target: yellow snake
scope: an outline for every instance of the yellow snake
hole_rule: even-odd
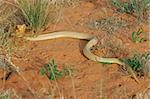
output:
[[[30,41],[34,41],[47,40],[52,39],[65,37],[66,38],[71,38],[80,39],[89,40],[89,41],[86,45],[83,50],[84,55],[90,60],[103,63],[114,63],[128,67],[127,68],[128,70],[137,82],[139,82],[135,75],[130,66],[128,66],[124,65],[126,64],[124,63],[117,58],[105,58],[94,55],[91,51],[91,48],[95,45],[97,44],[98,40],[98,38],[97,37],[90,34],[81,33],[75,32],[61,31],[59,32],[55,32],[48,34],[39,35],[36,37],[25,37],[23,38]]]

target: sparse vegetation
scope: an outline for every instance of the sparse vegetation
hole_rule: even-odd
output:
[[[40,73],[41,75],[45,75],[46,74],[49,79],[54,80],[61,77],[62,76],[64,76],[63,72],[58,70],[57,67],[56,63],[55,65],[55,61],[53,58],[50,63],[43,65],[45,66],[40,69]]]
[[[65,6],[63,7],[69,6],[73,6],[81,0],[51,0],[51,3],[59,7]]]
[[[10,39],[11,33],[9,32],[5,32],[4,29],[1,28],[0,35],[0,40],[1,38],[0,42],[0,46],[6,50],[6,51],[11,52],[14,46],[14,43],[11,38]]]
[[[132,58],[126,58],[122,59],[123,62],[128,65],[131,66],[132,69],[140,76],[145,76],[143,75],[148,74],[149,70],[149,65],[148,67],[150,58],[150,53],[148,52],[141,54],[137,53],[136,52]]]
[[[15,12],[12,8],[5,4],[1,4],[3,5],[0,5],[0,14],[2,14],[0,17],[0,47],[6,48],[4,49],[8,51],[8,52],[12,51],[13,42],[15,42],[11,39],[13,38],[11,37],[15,30],[14,31],[16,24],[16,23],[13,17],[15,16],[13,15]]]
[[[144,23],[147,19],[149,15],[148,10],[150,10],[150,0],[129,0],[126,2],[122,2],[119,0],[112,0],[112,4],[116,7],[117,7],[117,11],[122,12],[126,12],[124,13],[130,14],[136,17],[138,20],[143,22],[144,20]]]
[[[120,29],[122,29],[128,26],[129,26],[124,20],[118,19],[114,17],[106,17],[108,18],[99,19],[89,24],[88,28],[89,26],[89,28],[98,30],[103,31],[109,34],[114,34],[115,33]]]
[[[11,99],[10,92],[8,90],[0,94],[0,99]]]
[[[146,41],[146,33],[141,29],[137,30],[139,31],[133,32],[132,33],[132,42],[133,42],[137,43]]]
[[[66,68],[68,69],[64,68],[62,70],[58,70],[57,68],[57,64],[56,64],[54,59],[52,59],[49,63],[44,65],[45,66],[40,69],[40,73],[41,75],[45,75],[51,80],[56,80],[58,78],[62,77],[66,75],[70,75],[68,74],[73,75],[69,73],[73,71],[72,70],[71,68]]]
[[[3,4],[1,5],[0,6],[0,14],[2,14],[2,16],[0,16],[0,62],[1,66],[0,67],[4,67],[2,68],[6,67],[3,65],[6,65],[4,61],[3,60],[7,61],[5,60],[6,56],[7,58],[11,56],[12,53],[15,48],[15,44],[12,36],[15,30],[14,31],[15,25],[15,20],[14,22],[13,18],[12,19],[11,21],[10,18],[12,17],[14,17],[13,16],[14,10],[10,8],[12,7],[9,8],[8,5]]]
[[[2,91],[4,92],[0,92],[0,99],[14,99],[12,98],[18,99],[22,99],[17,93],[14,89],[9,89],[7,90]]]
[[[49,20],[49,0],[30,0],[32,1],[28,0],[16,0],[17,3],[21,11],[21,13],[22,15],[25,20],[26,24],[29,28],[30,29],[32,29],[32,31],[37,32],[42,31],[47,24],[48,24]]]

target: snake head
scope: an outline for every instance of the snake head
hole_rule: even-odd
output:
[[[23,37],[25,33],[26,27],[26,25],[24,24],[22,25],[17,25],[16,28],[16,36],[19,37]]]

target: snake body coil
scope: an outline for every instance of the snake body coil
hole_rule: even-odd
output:
[[[93,46],[97,44],[98,40],[97,37],[90,34],[87,34],[75,32],[70,32],[64,31],[62,32],[52,32],[54,33],[40,35],[36,37],[25,37],[26,40],[33,41],[47,40],[51,39],[62,38],[62,37],[69,38],[73,38],[80,39],[89,40],[89,42],[88,42],[83,50],[84,55],[89,59],[93,61],[108,63],[116,63],[122,65],[124,64],[118,59],[116,58],[104,58],[97,56],[90,52],[92,51],[90,50]]]
[[[52,32],[54,33],[40,35],[36,37],[24,37],[24,39],[31,41],[35,41],[46,40],[60,38],[64,37],[67,38],[71,38],[80,39],[89,40],[89,41],[86,45],[83,50],[84,55],[90,60],[103,63],[113,63],[125,66],[127,67],[128,71],[139,84],[139,81],[134,73],[134,72],[130,66],[126,65],[117,58],[105,58],[94,55],[91,51],[91,48],[95,45],[97,44],[98,40],[98,38],[97,37],[90,34],[87,34],[75,32],[62,31],[60,32]]]

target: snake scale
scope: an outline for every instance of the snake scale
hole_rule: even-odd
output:
[[[118,64],[123,66],[127,66],[126,67],[128,71],[132,76],[135,80],[135,81],[139,83],[139,81],[136,76],[134,72],[131,67],[127,65],[121,61],[117,58],[105,58],[94,55],[91,51],[91,48],[95,45],[96,45],[99,40],[98,39],[96,36],[89,34],[75,32],[61,31],[59,32],[51,32],[53,33],[39,35],[35,37],[24,37],[24,39],[31,41],[35,41],[46,40],[60,38],[70,38],[81,39],[90,41],[86,44],[86,45],[83,50],[83,54],[90,60],[102,63],[113,63]]]

